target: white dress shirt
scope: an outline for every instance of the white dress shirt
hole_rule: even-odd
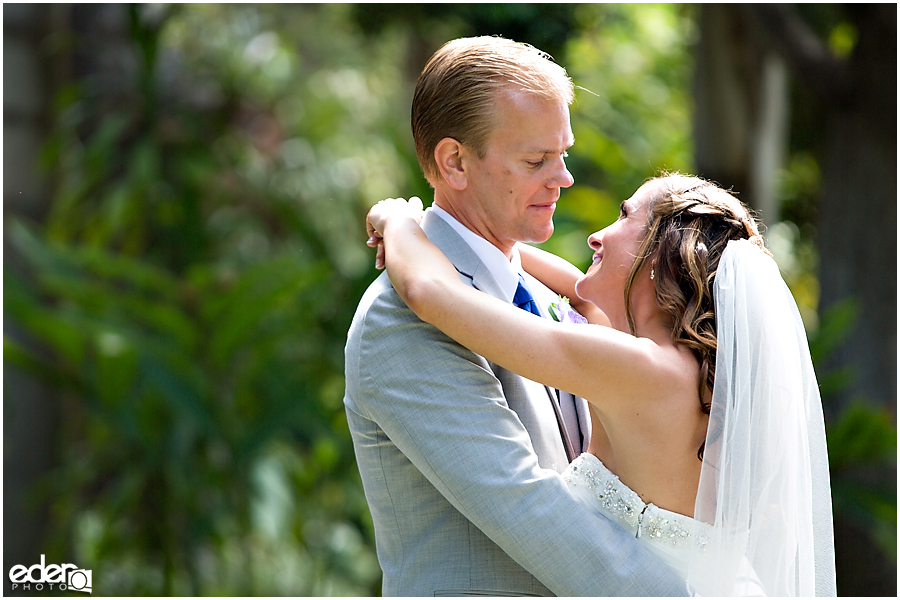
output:
[[[505,295],[508,302],[512,302],[519,283],[519,275],[524,273],[517,244],[513,246],[511,260],[495,246],[462,224],[446,211],[434,203],[430,209],[450,225],[471,248],[488,269]],[[576,456],[580,451],[579,443],[582,438],[575,402],[570,393],[559,394],[559,407],[564,421],[564,425],[575,448]],[[548,318],[547,307],[535,302],[543,317]]]
[[[512,303],[519,281],[519,273],[522,272],[521,259],[517,245],[512,248],[512,260],[508,259],[504,253],[491,243],[462,224],[446,211],[435,204],[429,210],[433,211],[451,226],[473,250],[478,257],[485,265],[504,293],[507,301]],[[546,316],[543,310],[542,315]]]

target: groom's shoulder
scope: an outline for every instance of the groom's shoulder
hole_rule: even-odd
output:
[[[358,310],[369,306],[380,297],[386,294],[395,293],[388,275],[386,271],[382,271],[370,284],[361,298],[358,306]]]
[[[382,272],[368,287],[359,302],[348,333],[348,343],[357,340],[383,340],[387,337],[402,337],[404,333],[409,333],[418,326],[432,327],[419,319],[405,303],[393,287],[386,272]]]
[[[349,330],[348,340],[380,338],[388,333],[398,338],[412,336],[418,339],[422,334],[418,325],[430,330],[434,327],[421,321],[396,292],[386,272],[382,272],[369,286],[361,298]],[[426,212],[422,225],[430,241],[442,251],[460,272],[460,279],[468,285],[472,285],[472,277],[462,270],[459,263],[467,264],[473,261],[465,252],[472,252],[465,243],[442,218],[432,212]]]
[[[368,287],[359,302],[354,318],[354,325],[362,324],[373,316],[388,312],[395,312],[399,310],[403,310],[411,312],[396,292],[393,287],[386,271],[380,274]]]

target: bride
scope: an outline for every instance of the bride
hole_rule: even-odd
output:
[[[377,204],[368,215],[369,244],[379,247],[377,263],[385,264],[394,287],[417,316],[492,362],[533,380],[580,395],[591,403],[593,432],[588,452],[575,459],[562,476],[575,496],[629,530],[680,574],[699,596],[748,595],[787,596],[836,595],[830,490],[822,408],[803,327],[793,300],[745,207],[727,192],[701,179],[675,174],[649,180],[621,205],[619,220],[588,238],[594,262],[577,281],[570,265],[535,248],[519,245],[524,268],[560,295],[568,295],[591,322],[583,325],[542,319],[460,283],[458,273],[420,229],[421,202],[390,199]]]

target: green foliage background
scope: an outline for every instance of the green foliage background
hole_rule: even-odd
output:
[[[4,268],[4,312],[40,343],[40,352],[5,337],[4,366],[29,371],[61,390],[60,464],[35,492],[35,503],[50,502],[50,537],[46,550],[93,569],[98,595],[379,595],[381,586],[370,521],[343,412],[343,344],[357,301],[375,274],[373,253],[365,247],[364,214],[374,202],[393,195],[431,197],[417,165],[407,119],[417,65],[409,65],[410,48],[425,45],[429,53],[448,38],[470,34],[477,20],[521,26],[523,37],[543,23],[567,34],[534,43],[554,53],[580,87],[572,113],[576,142],[568,160],[577,184],[562,195],[554,237],[544,246],[583,267],[589,260],[586,235],[615,219],[618,204],[659,169],[691,171],[691,48],[696,32],[690,8],[671,5],[492,5],[436,9],[393,7],[394,14],[343,4],[289,6],[199,4],[154,8],[149,5],[129,7],[132,46],[140,67],[127,97],[112,97],[86,78],[61,91],[44,165],[54,190],[51,213],[43,225],[8,219],[6,237],[28,265],[26,273]],[[890,421],[859,407],[836,428],[836,468],[891,459],[897,436]],[[840,336],[840,316],[819,323],[812,248],[785,234],[786,272],[816,341],[819,331]],[[886,549],[896,549],[896,495],[835,481],[836,505],[875,520]],[[797,158],[785,173],[786,191],[798,196],[817,184],[807,162]]]

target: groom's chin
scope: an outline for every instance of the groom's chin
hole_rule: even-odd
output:
[[[520,241],[538,244],[545,242],[551,237],[554,231],[554,226],[552,220],[547,223],[533,228]]]

